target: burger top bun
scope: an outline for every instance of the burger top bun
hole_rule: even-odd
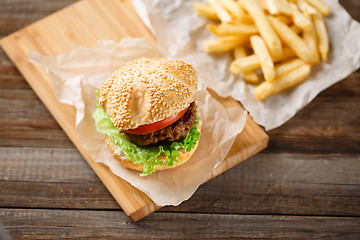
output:
[[[148,124],[162,120],[175,114],[189,106],[194,99],[194,95],[197,88],[197,75],[192,66],[181,61],[177,60],[169,60],[158,58],[141,58],[128,63],[118,69],[106,80],[101,88],[99,102],[104,111],[108,113],[113,124],[120,130],[134,129],[141,125]]]

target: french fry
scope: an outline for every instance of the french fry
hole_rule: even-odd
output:
[[[304,0],[297,0],[297,5],[301,10],[303,12],[307,12],[311,15],[317,14],[319,13],[317,9],[313,7]]]
[[[240,11],[244,14],[242,14],[241,18],[237,18],[241,20],[242,19],[247,18],[245,17],[250,17],[250,18],[252,21],[253,24],[253,20],[252,19],[248,14],[243,7],[239,2],[240,1],[236,0],[238,7],[239,5]]]
[[[330,9],[328,5],[321,0],[306,0],[307,2],[319,11],[322,15],[326,17],[327,16],[330,14]]]
[[[311,27],[308,31],[307,29],[303,31],[303,38],[309,49],[310,59],[311,60],[310,63],[314,65],[314,64],[318,64],[320,62],[320,58],[319,54],[318,47],[317,37],[314,24],[310,15],[306,12],[305,11],[305,15],[307,19],[311,22]]]
[[[255,54],[259,57],[262,71],[264,75],[265,80],[268,81],[273,81],[275,78],[275,68],[269,52],[265,44],[265,43],[261,37],[255,35],[250,38],[251,45],[253,49]]]
[[[318,46],[321,57],[323,61],[327,61],[328,57],[329,45],[329,39],[327,31],[326,26],[321,15],[319,14],[314,14],[313,17],[315,28],[317,34],[318,40]]]
[[[248,56],[244,47],[236,47],[235,49],[234,47],[233,54],[235,60],[238,59],[243,58]]]
[[[261,67],[260,60],[258,56],[256,55],[251,55],[249,56],[237,59],[234,61],[232,63],[230,67],[230,71],[236,74],[243,73],[244,73],[255,70]]]
[[[207,0],[209,4],[194,3],[194,7],[200,16],[220,20],[220,24],[206,25],[211,33],[219,38],[204,41],[204,51],[208,53],[219,53],[233,50],[235,58],[230,67],[230,71],[235,74],[240,74],[246,83],[258,84],[260,80],[257,70],[261,69],[264,76],[265,81],[256,87],[254,93],[257,99],[262,100],[271,95],[281,92],[302,82],[309,75],[312,65],[318,64],[320,60],[327,61],[330,42],[323,16],[329,16],[330,8],[321,0]],[[247,55],[244,47],[253,49],[253,54]]]
[[[302,34],[302,29],[295,25],[291,25],[290,27],[292,31],[294,31],[298,36],[301,32]]]
[[[255,97],[259,100],[261,101],[273,94],[274,90],[274,84],[266,81],[264,82],[263,82],[259,85],[255,87],[254,92]]]
[[[231,66],[230,70],[234,73],[242,73],[255,70],[260,68],[261,66],[259,57],[256,55],[251,55],[246,57],[238,59],[232,62]],[[295,57],[295,53],[290,49],[288,48],[284,48],[281,56],[273,57],[272,58],[274,62],[282,61],[290,58]]]
[[[290,15],[292,14],[290,6],[288,1],[286,0],[278,0],[281,2],[282,8],[282,13],[287,14],[285,15]]]
[[[311,67],[309,64],[305,64],[289,72],[281,77],[277,79],[274,85],[275,86],[273,94],[275,94],[285,90],[294,86],[304,81],[310,73],[311,71]]]
[[[221,0],[220,2],[228,12],[232,14],[234,16],[238,18],[242,18],[245,14],[244,10],[242,9],[238,3],[233,0]]]
[[[258,33],[258,30],[255,25],[245,24],[222,24],[218,25],[207,25],[208,30],[209,29],[211,33],[218,36],[235,35],[249,35]]]
[[[254,84],[258,84],[260,80],[259,76],[253,71],[252,72],[248,72],[243,74],[243,76],[244,80],[248,83]]]
[[[274,15],[278,14],[282,12],[282,6],[280,1],[276,0],[266,0],[267,8],[269,12],[269,13]]]
[[[231,16],[226,10],[223,6],[224,5],[220,4],[219,0],[207,0],[208,2],[214,10],[221,21],[221,22],[225,23],[233,21]]]
[[[260,100],[263,100],[269,96],[283,91],[287,89],[297,85],[305,80],[310,73],[311,69],[310,65],[306,64],[294,69],[281,77],[276,79],[275,80],[274,82],[270,82],[266,81],[257,86],[254,91],[256,98]]]
[[[293,22],[292,18],[286,16],[280,15],[275,17],[277,18],[277,19],[283,22],[287,25],[291,25]]]
[[[257,1],[256,2],[261,9],[265,11],[265,10],[268,11],[267,7],[266,0],[255,0],[253,1]]]
[[[210,5],[203,4],[198,2],[194,2],[194,8],[198,15],[212,20],[220,20],[218,16],[214,10]]]
[[[282,61],[296,56],[293,50],[287,47],[284,47],[281,55],[277,56],[272,56],[273,61],[276,62]]]
[[[276,65],[275,64],[276,78],[280,78],[281,77],[293,70],[305,64],[305,62],[298,58],[294,58],[294,59],[287,60]]]
[[[309,19],[308,19],[302,14],[298,8],[294,3],[290,3],[290,5],[294,22],[295,25],[304,30],[310,30],[312,24]]]
[[[250,71],[248,72],[242,73],[243,79],[247,82],[253,84],[255,84],[259,82],[259,77],[254,71]],[[234,56],[235,60],[238,59],[242,58],[247,56],[245,49],[242,47],[238,47],[234,49]]]
[[[252,17],[247,14],[245,14],[242,18],[238,18],[234,19],[232,23],[237,24],[254,24],[254,21]]]
[[[285,24],[274,17],[270,16],[268,16],[269,19],[272,25],[284,43],[290,47],[295,53],[298,56],[304,61],[308,63],[309,61],[310,63],[310,57],[308,52],[308,48],[303,39],[299,37],[296,33],[292,31],[290,27],[289,27]]]
[[[264,39],[265,42],[268,47],[271,54],[273,56],[281,55],[282,53],[282,47],[281,42],[275,31],[274,31],[266,17],[265,13],[263,11],[255,1],[251,0],[240,0],[241,3],[247,11],[253,18],[255,23],[259,30],[260,34]]]
[[[226,37],[222,37],[215,39],[205,40],[204,43],[204,51],[207,53],[216,53],[225,52],[230,50],[238,46],[244,45],[249,42],[249,38],[245,36],[224,36]]]
[[[280,14],[291,15],[291,10],[289,4],[287,0],[262,0],[266,6],[265,10],[266,9],[271,14],[276,15]]]

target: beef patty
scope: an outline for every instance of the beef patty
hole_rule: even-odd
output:
[[[125,133],[126,138],[130,141],[140,146],[149,146],[156,145],[160,141],[166,141],[171,142],[180,141],[185,138],[190,131],[190,129],[194,126],[196,118],[196,110],[197,108],[195,102],[192,102],[188,109],[180,119],[168,126],[164,128],[154,132],[147,134],[142,135],[136,134]]]

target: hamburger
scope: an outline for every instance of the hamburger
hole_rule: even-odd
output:
[[[194,95],[197,89],[197,75],[192,66],[184,62],[176,60],[168,60],[160,58],[142,58],[130,62],[119,68],[103,83],[101,90],[96,92],[98,97],[94,114],[94,118],[97,130],[105,135],[105,141],[114,158],[120,162],[124,167],[142,172],[140,176],[145,176],[157,171],[177,167],[186,162],[196,150],[200,138],[201,126],[201,119],[194,100]]]

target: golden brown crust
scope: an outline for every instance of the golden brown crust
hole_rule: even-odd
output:
[[[116,152],[115,148],[117,148],[115,144],[109,137],[105,136],[105,140],[107,145],[111,152],[114,158],[119,161],[120,164],[127,168],[138,171],[143,171],[143,167],[142,164],[137,164],[133,163],[130,159],[125,156],[121,156],[115,153]],[[198,141],[194,148],[189,152],[185,152],[184,149],[180,149],[181,153],[178,157],[178,162],[176,162],[172,167],[164,165],[160,166],[157,165],[155,168],[156,171],[174,168],[183,164],[187,161],[188,161],[195,151],[197,149],[199,141]],[[163,161],[164,162],[167,160],[165,156],[161,154],[158,158],[159,161]],[[200,118],[198,127],[198,131],[201,132],[202,122]]]
[[[102,87],[99,102],[102,107],[108,114],[113,124],[120,130],[132,129],[142,125],[159,121],[171,116],[187,107],[194,99],[194,95],[197,88],[197,76],[195,71],[192,66],[181,61],[175,60],[169,60],[158,58],[141,58],[128,63],[114,72],[104,83]]]

